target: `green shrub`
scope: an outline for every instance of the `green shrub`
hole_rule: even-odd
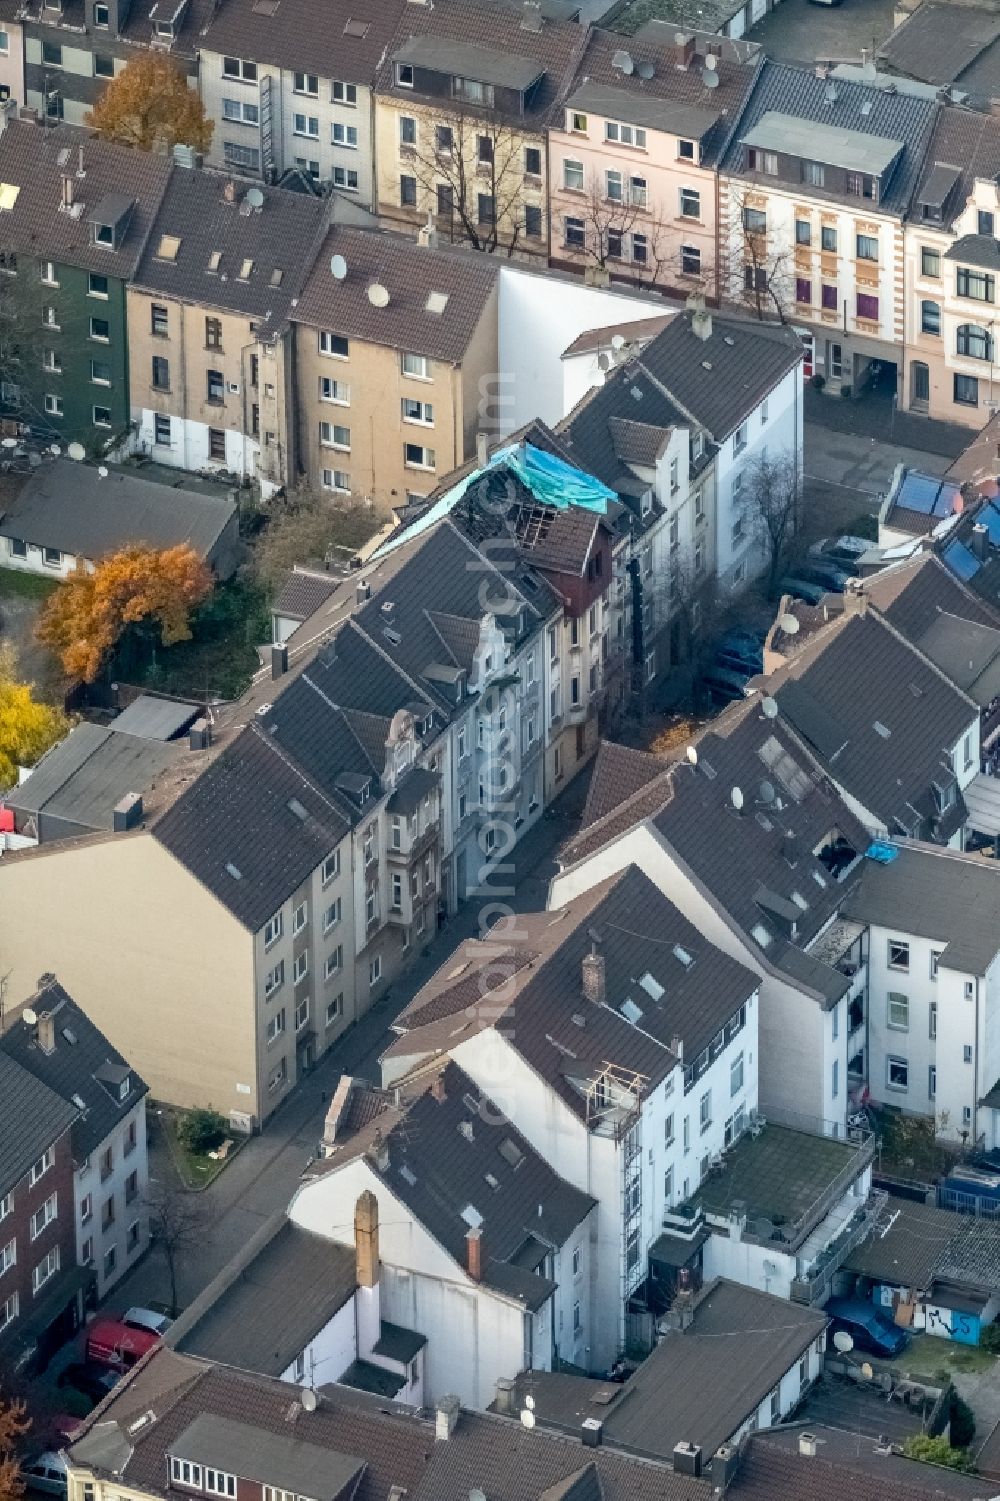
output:
[[[971,1469],[971,1462],[965,1450],[952,1447],[947,1436],[932,1437],[926,1434],[912,1435],[904,1441],[903,1452],[910,1458],[963,1471]]]
[[[954,1449],[966,1449],[971,1442],[976,1432],[975,1417],[971,1407],[953,1390],[950,1403],[950,1442]]]
[[[979,1347],[984,1351],[993,1355],[1000,1355],[1000,1323],[992,1323],[980,1331]]]
[[[204,1154],[219,1146],[227,1134],[227,1123],[217,1111],[210,1109],[195,1109],[183,1116],[178,1123],[177,1134],[182,1144],[193,1154]]]

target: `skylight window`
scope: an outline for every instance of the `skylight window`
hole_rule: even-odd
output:
[[[804,911],[808,910],[809,905],[807,901],[801,893],[797,891],[792,891],[791,896],[791,900],[800,910]]]
[[[217,273],[220,267],[222,258],[222,252],[217,250],[210,254],[207,270],[211,273]]]
[[[20,186],[4,183],[0,185],[0,211],[11,211],[15,206],[20,190]]]
[[[630,998],[626,998],[618,1008],[622,1016],[628,1021],[634,1025],[640,1021],[643,1015],[641,1008]]]
[[[438,291],[431,291],[428,295],[425,304],[425,311],[431,314],[439,316],[445,311],[449,300],[449,294]]]
[[[642,989],[655,1001],[660,1000],[664,993],[664,988],[648,970],[640,979],[639,983]]]
[[[410,1186],[414,1186],[417,1181],[416,1176],[407,1164],[403,1163],[400,1167],[400,1175]]]
[[[873,728],[878,735],[884,739],[890,738],[891,730],[880,721],[877,720],[873,722]]]
[[[226,872],[235,880],[242,880],[242,874],[238,867],[231,862],[227,862],[225,868]]]
[[[503,1159],[513,1168],[518,1168],[523,1160],[523,1153],[512,1138],[507,1137],[500,1143],[498,1150]]]
[[[461,1212],[461,1217],[470,1228],[477,1229],[481,1227],[483,1222],[483,1217],[471,1202],[465,1206]]]
[[[772,940],[772,936],[767,928],[762,924],[756,924],[751,930],[751,935],[762,948],[768,947]]]
[[[673,955],[687,968],[693,963],[693,956],[679,944],[674,944],[672,950]]]
[[[253,272],[254,266],[254,262],[251,258],[247,258],[242,261],[238,279],[245,281],[249,280]]]
[[[182,242],[180,238],[169,234],[161,234],[156,253],[157,258],[175,262]]]
[[[306,821],[309,815],[303,804],[297,798],[291,798],[288,802],[287,806],[289,810],[295,817],[301,821]]]

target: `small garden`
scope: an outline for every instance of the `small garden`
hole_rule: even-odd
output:
[[[215,1110],[204,1108],[184,1112],[165,1107],[160,1117],[171,1154],[180,1177],[186,1188],[203,1189],[218,1175],[229,1160],[241,1149],[247,1138],[241,1134],[232,1132],[225,1118]]]

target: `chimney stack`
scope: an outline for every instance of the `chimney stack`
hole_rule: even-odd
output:
[[[467,1271],[470,1278],[477,1282],[482,1281],[482,1232],[481,1227],[472,1227],[466,1233],[467,1261]]]
[[[189,748],[194,751],[207,749],[211,742],[211,725],[207,718],[200,717],[194,721],[189,730]]]
[[[712,336],[712,316],[708,310],[702,307],[692,313],[692,331],[699,340],[706,341]]]
[[[807,1431],[802,1431],[799,1436],[799,1454],[808,1457],[815,1457],[817,1450],[817,1440],[815,1434]]]
[[[38,1013],[36,1036],[37,1043],[42,1052],[48,1055],[53,1054],[55,1047],[55,1014],[52,1012]]]
[[[223,191],[223,198],[225,202],[230,203],[235,202],[236,196],[235,184],[232,180],[228,180],[225,185]]]
[[[583,957],[581,965],[581,978],[583,998],[595,1004],[603,1004],[606,999],[606,963],[603,955],[598,952],[595,943],[590,952]]]
[[[288,649],[286,644],[272,644],[271,649],[271,680],[276,680],[282,677],[288,671]]]
[[[75,190],[74,177],[68,172],[64,172],[61,176],[61,209],[67,213],[72,207],[74,203]]]
[[[379,1282],[379,1215],[377,1198],[371,1190],[365,1190],[359,1197],[356,1203],[354,1222],[356,1262],[356,1276],[359,1287],[374,1288]]]
[[[439,1074],[435,1078],[432,1083],[430,1092],[433,1099],[440,1104],[444,1103],[447,1097],[443,1076]]]
[[[981,561],[986,561],[988,556],[988,545],[989,535],[987,527],[980,523],[975,523],[972,528],[971,539],[971,549],[975,557]]]
[[[480,470],[486,468],[489,460],[489,436],[486,432],[480,431],[476,433],[476,444],[477,466]]]
[[[439,1441],[447,1441],[453,1434],[458,1422],[460,1411],[460,1399],[454,1395],[443,1395],[436,1404],[436,1419],[435,1438]]]
[[[501,1415],[516,1416],[515,1393],[515,1381],[510,1378],[502,1377],[497,1379],[496,1388],[495,1410]]]
[[[670,1049],[675,1055],[679,1063],[683,1063],[683,1056],[684,1050],[683,1039],[679,1034],[671,1036]]]

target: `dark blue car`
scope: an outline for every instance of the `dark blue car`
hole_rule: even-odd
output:
[[[833,1343],[833,1335],[839,1330],[845,1331],[853,1340],[855,1349],[886,1358],[897,1356],[907,1347],[908,1339],[906,1332],[877,1310],[873,1304],[859,1298],[835,1298],[827,1303],[825,1311],[831,1317],[830,1342]]]

